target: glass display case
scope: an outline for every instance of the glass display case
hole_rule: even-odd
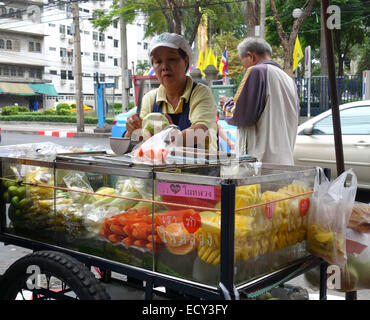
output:
[[[149,165],[134,163],[124,156],[115,156],[100,152],[61,154],[51,161],[3,157],[1,162],[2,178],[2,192],[1,233],[32,241],[42,242],[135,268],[137,272],[150,272],[153,276],[162,275],[216,289],[220,283],[238,287],[309,255],[305,246],[307,219],[316,170],[309,167],[285,166],[259,163],[252,159],[225,159],[200,163],[185,163],[180,161],[165,165]]]

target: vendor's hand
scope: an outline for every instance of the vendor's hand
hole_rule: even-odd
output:
[[[142,126],[142,120],[139,116],[138,114],[133,114],[127,118],[126,124],[126,128],[127,132],[126,131],[125,137],[130,137],[132,132],[137,129],[140,129]]]
[[[219,103],[221,107],[223,107],[225,103],[228,98],[225,96],[219,96]]]
[[[172,118],[166,113],[164,113],[164,115],[168,120],[170,124],[173,124]]]

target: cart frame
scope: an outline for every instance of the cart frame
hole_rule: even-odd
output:
[[[94,266],[110,272],[112,271],[127,276],[130,281],[125,282],[126,285],[132,285],[145,291],[145,299],[151,300],[154,294],[162,294],[156,287],[164,287],[174,294],[181,298],[193,298],[218,300],[222,299],[235,299],[268,287],[275,287],[304,273],[315,266],[320,266],[320,300],[326,300],[326,273],[327,263],[320,258],[310,255],[292,262],[273,272],[251,280],[241,285],[234,286],[234,241],[235,219],[233,219],[235,212],[235,187],[243,184],[245,180],[221,179],[223,178],[204,176],[199,183],[199,176],[197,176],[197,183],[208,185],[221,185],[221,216],[220,281],[219,286],[213,286],[144,269],[78,251],[12,234],[6,232],[6,206],[3,196],[0,200],[0,241],[36,251],[49,250],[65,253],[75,258],[88,266]],[[28,165],[48,167],[54,169],[54,180],[57,169],[79,170],[88,172],[114,174],[131,177],[172,181],[193,182],[194,176],[177,174],[151,170],[132,170],[131,166],[111,163],[109,169],[101,158],[97,161],[87,160],[76,161],[75,156],[62,155],[52,162],[12,158],[0,158],[0,171],[3,172],[3,162],[9,162]],[[255,181],[261,182],[261,177],[250,177],[247,184],[251,184]],[[281,173],[281,178],[287,178],[289,174]],[[272,166],[285,169],[290,166]],[[262,181],[269,181],[270,177],[266,176]],[[0,192],[4,192],[2,183]],[[71,169],[71,160],[74,164]]]

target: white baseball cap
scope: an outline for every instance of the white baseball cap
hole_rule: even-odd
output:
[[[149,57],[154,49],[161,46],[168,47],[176,49],[182,49],[189,57],[191,61],[192,52],[191,48],[187,40],[182,36],[178,34],[174,33],[166,33],[168,32],[158,35],[151,40],[148,51]]]

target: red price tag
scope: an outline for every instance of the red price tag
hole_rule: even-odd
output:
[[[299,203],[299,209],[301,216],[303,216],[304,217],[307,213],[309,209],[310,205],[310,199],[308,198],[304,198],[306,199],[301,199]]]
[[[185,213],[183,216],[183,222],[184,226],[188,232],[192,234],[193,233],[197,231],[201,225],[201,218],[199,214],[197,213],[193,214]]]
[[[276,209],[276,203],[274,202],[275,203],[270,203],[265,205],[265,215],[267,219],[271,219]]]

